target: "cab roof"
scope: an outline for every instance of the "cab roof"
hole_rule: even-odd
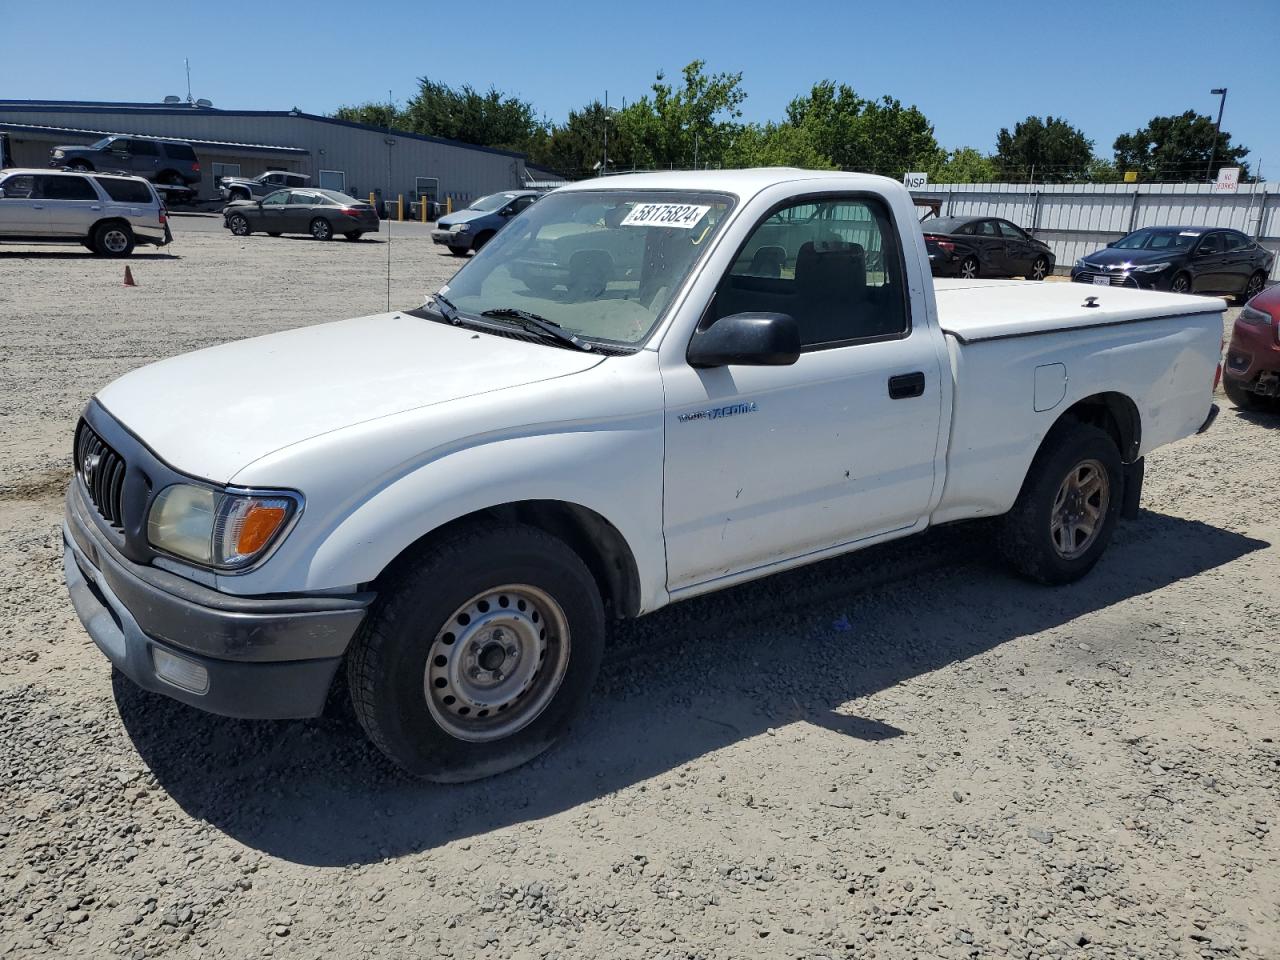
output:
[[[781,167],[726,170],[663,171],[648,173],[620,174],[580,181],[561,187],[560,191],[593,190],[688,190],[730,193],[744,199],[774,185],[807,180],[821,187],[840,187],[852,190],[867,189],[882,190],[886,184],[901,186],[894,179],[868,174]]]

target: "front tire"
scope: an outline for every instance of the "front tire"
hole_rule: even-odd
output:
[[[483,231],[474,240],[472,249],[478,252],[491,240],[494,235],[494,231]]]
[[[586,564],[563,541],[527,525],[493,523],[464,528],[430,545],[388,578],[348,657],[348,681],[355,713],[370,739],[391,760],[412,775],[439,782],[463,782],[494,775],[521,765],[547,749],[585,705],[600,665],[604,643],[604,614],[600,593]]]
[[[448,249],[451,254],[456,257],[465,257],[469,251],[469,247],[449,246]]]
[[[333,229],[331,224],[325,219],[321,217],[317,217],[311,221],[309,230],[314,239],[321,241],[328,241],[332,239],[333,235]]]
[[[1035,281],[1044,281],[1048,273],[1049,267],[1047,258],[1043,257],[1037,257],[1032,264],[1027,279]]]
[[[1045,584],[1066,584],[1084,577],[1097,562],[1112,537],[1123,501],[1123,469],[1119,452],[1111,436],[1100,428],[1073,420],[1063,420],[1050,431],[1035,458],[1012,510],[1001,519],[996,542],[1002,555],[1022,575]]]
[[[97,225],[92,236],[92,249],[97,255],[107,257],[125,257],[131,254],[135,245],[135,238],[129,226],[122,222],[110,222]]]
[[[240,214],[233,214],[228,220],[228,226],[233,235],[240,237],[248,237],[252,231],[249,222],[246,217]]]
[[[1280,411],[1280,398],[1264,397],[1247,389],[1237,381],[1225,377],[1222,385],[1227,396],[1238,409],[1251,412],[1259,412]]]
[[[1185,273],[1180,273],[1172,279],[1170,287],[1170,292],[1177,294],[1191,294],[1191,280],[1189,275]]]

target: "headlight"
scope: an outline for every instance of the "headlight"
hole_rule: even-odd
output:
[[[179,484],[165,488],[155,499],[149,512],[147,533],[150,544],[158,549],[198,564],[224,569],[242,568],[261,556],[287,527],[299,508],[299,500],[291,494],[248,494],[228,493],[193,485]]]
[[[58,159],[65,157],[65,151],[58,149],[53,151],[53,158]]]
[[[1157,273],[1167,269],[1171,266],[1171,262],[1160,262],[1160,263],[1141,265],[1134,265],[1130,268],[1132,271],[1146,273]]]
[[[451,226],[449,230],[453,233],[461,233],[466,232],[470,229],[470,225],[467,223],[459,223]]]
[[[1084,259],[1080,258],[1075,261],[1075,269],[1084,269],[1086,265]]]

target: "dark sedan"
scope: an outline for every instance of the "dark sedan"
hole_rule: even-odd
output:
[[[317,240],[327,241],[340,234],[351,240],[359,240],[364,233],[379,231],[379,222],[374,208],[367,203],[337,191],[321,189],[285,189],[269,194],[261,200],[234,201],[224,208],[224,226],[237,236],[248,236],[254,232],[264,232],[273,237],[286,233],[308,233]]]
[[[1073,281],[1108,286],[1123,286],[1183,293],[1231,295],[1243,302],[1262,291],[1274,256],[1238,230],[1198,227],[1148,227],[1136,231],[1077,261],[1071,272]]]
[[[986,217],[942,217],[925,220],[922,225],[933,275],[941,277],[1010,277],[1021,276],[1031,280],[1042,280],[1054,270],[1055,256],[1048,245],[1030,236],[1019,227],[1006,220]]]

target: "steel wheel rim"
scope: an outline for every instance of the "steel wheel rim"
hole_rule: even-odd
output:
[[[431,718],[451,737],[470,742],[488,742],[508,737],[527,727],[542,713],[558,691],[567,670],[571,645],[567,618],[559,604],[546,592],[527,584],[509,584],[482,591],[455,610],[434,638],[424,672],[424,692]]]
[[[116,253],[121,253],[128,247],[128,238],[120,229],[110,229],[103,234],[103,243],[109,252]]]
[[[329,235],[330,229],[326,221],[320,220],[313,224],[312,230],[313,236],[319,239],[325,239]]]
[[[1075,559],[1087,552],[1096,541],[1105,523],[1110,499],[1110,477],[1104,466],[1094,458],[1077,463],[1063,480],[1056,495],[1051,513],[1050,534],[1054,550],[1062,558],[1068,560]]]
[[[976,264],[971,261],[965,261],[962,265],[962,278],[974,278],[976,275]]]

